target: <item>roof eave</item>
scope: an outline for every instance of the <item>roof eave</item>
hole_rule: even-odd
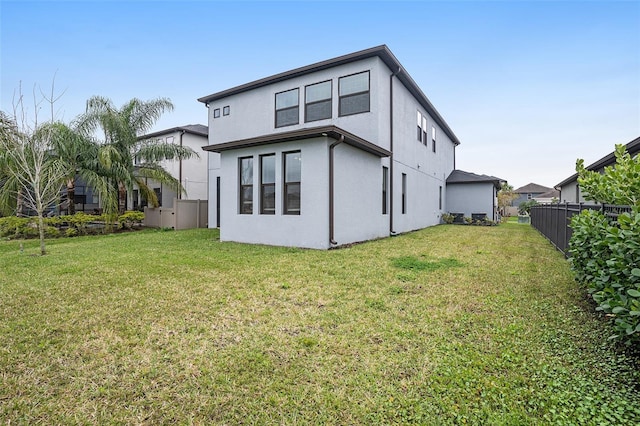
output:
[[[208,133],[202,133],[182,126],[178,126],[173,128],[159,131],[152,133],[139,136],[136,140],[144,140],[167,134],[172,133],[183,131],[186,133],[193,134],[199,136],[208,137]]]
[[[204,151],[220,153],[225,151],[291,141],[320,137],[329,137],[337,140],[344,135],[344,142],[349,145],[353,146],[364,151],[380,157],[387,157],[391,155],[391,152],[370,142],[348,132],[336,126],[320,126],[322,127],[309,128],[274,134],[228,142],[219,144],[215,144],[202,147]]]

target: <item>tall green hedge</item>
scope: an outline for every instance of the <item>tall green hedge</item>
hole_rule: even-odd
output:
[[[597,310],[605,313],[612,321],[614,333],[611,338],[629,344],[640,344],[640,157],[631,157],[622,145],[617,145],[615,150],[616,162],[615,167],[606,167],[603,173],[588,171],[584,168],[582,160],[578,160],[576,169],[580,175],[578,181],[587,198],[601,203],[614,204],[623,204],[631,206],[631,212],[620,214],[616,220],[606,217],[601,211],[585,210],[572,218],[571,225],[573,233],[570,243],[571,264],[577,279],[586,284],[588,291],[597,305]]]
[[[612,221],[599,211],[586,210],[572,218],[573,235],[570,243],[571,263],[577,279],[587,284],[587,288],[597,305],[596,310],[604,312],[612,321],[614,332],[611,338],[628,343],[640,343],[640,212],[636,209],[631,213],[621,214],[616,221]]]

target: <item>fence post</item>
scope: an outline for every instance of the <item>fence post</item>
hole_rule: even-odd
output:
[[[563,222],[564,234],[564,252],[566,257],[566,251],[568,247],[568,229],[569,225],[568,218],[569,220],[568,206],[568,202],[565,202],[564,223]]]

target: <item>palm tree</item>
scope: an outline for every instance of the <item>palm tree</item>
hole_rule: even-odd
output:
[[[166,97],[144,101],[134,98],[118,109],[109,98],[94,96],[87,101],[87,111],[78,119],[78,127],[85,135],[94,134],[100,129],[104,135],[104,140],[100,147],[98,158],[112,181],[112,187],[117,188],[118,209],[121,214],[125,209],[127,191],[133,191],[134,185],[139,188],[141,195],[154,207],[159,206],[156,194],[146,183],[147,177],[176,189],[176,192],[185,192],[179,181],[160,165],[162,160],[185,159],[198,155],[192,149],[176,145],[151,141],[139,141],[138,137],[148,132],[164,112],[173,110],[173,105]]]
[[[110,182],[107,171],[99,160],[100,146],[92,137],[85,135],[76,128],[62,123],[52,123],[51,128],[53,155],[63,163],[67,172],[65,177],[67,213],[71,215],[75,213],[75,192],[76,182],[78,177],[100,194],[105,211],[114,212],[116,208],[117,202],[110,187]]]
[[[11,172],[12,168],[10,162],[13,160],[9,154],[9,150],[11,146],[11,140],[17,131],[15,125],[9,116],[0,110],[0,216],[8,216],[16,214],[19,210],[18,195],[20,190],[18,182],[16,178]]]

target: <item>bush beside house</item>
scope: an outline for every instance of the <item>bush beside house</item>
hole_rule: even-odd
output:
[[[577,279],[586,284],[587,288],[597,305],[597,310],[603,312],[612,320],[614,333],[610,338],[624,342],[628,345],[640,343],[640,157],[632,158],[625,150],[623,145],[617,145],[615,153],[616,159],[616,167],[606,167],[602,174],[585,169],[582,160],[578,160],[576,168],[579,175],[578,182],[588,198],[601,203],[631,206],[631,212],[621,213],[615,221],[600,211],[586,210],[573,217],[571,223],[573,234],[570,242],[571,264]]]

